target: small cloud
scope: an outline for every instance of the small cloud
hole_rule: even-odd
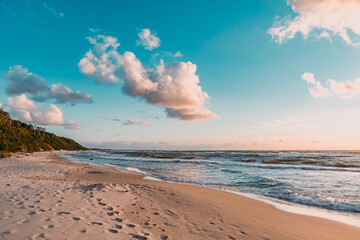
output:
[[[173,53],[166,51],[165,53],[164,51],[164,56],[167,56],[175,58],[177,57],[181,57],[184,55],[179,51],[178,51],[174,53]]]
[[[152,123],[151,123],[147,121],[130,120],[129,120],[128,120],[124,122],[123,121],[123,125],[141,125],[148,126],[152,126]]]
[[[317,98],[327,97],[332,96],[328,89],[322,86],[321,82],[315,80],[314,75],[315,74],[309,73],[305,73],[302,75],[302,79],[311,84],[313,86],[309,88],[309,92],[312,97]]]
[[[101,29],[96,29],[90,28],[88,29],[92,32],[99,32],[100,30]]]
[[[152,50],[159,47],[160,45],[160,40],[156,35],[156,34],[151,32],[150,29],[145,28],[147,29],[142,29],[138,34],[139,40],[137,40],[137,45],[141,45],[142,46],[146,49],[151,51]]]
[[[91,103],[93,102],[91,96],[80,91],[74,91],[69,88],[70,87],[65,86],[60,83],[56,84],[51,85],[50,90],[48,94],[48,98],[52,98],[56,100],[56,102],[61,104],[66,102],[73,103],[81,102],[86,103]]]
[[[72,120],[69,121],[65,121],[64,124],[63,124],[66,129],[77,130],[79,130],[83,128],[80,126],[81,125]]]
[[[315,80],[314,74],[310,73],[304,73],[301,78],[313,86],[309,88],[309,92],[312,97],[317,98],[327,97],[334,96],[338,96],[343,99],[350,99],[360,94],[360,78],[357,78],[352,81],[339,82],[335,80],[329,78],[326,82],[327,86],[322,86],[321,82]]]
[[[118,118],[113,118],[112,121],[118,121],[116,122],[122,121]]]
[[[90,43],[94,45],[93,50],[90,49],[80,61],[78,64],[80,71],[90,77],[95,79],[99,82],[111,85],[119,82],[119,77],[115,76],[116,68],[116,64],[119,53],[116,50],[120,45],[115,37],[100,35],[100,34],[95,37],[89,37],[87,38]]]
[[[46,3],[43,3],[44,8],[46,9],[51,13],[57,17],[61,17],[60,18],[64,17],[64,14],[61,12],[56,11],[56,10],[51,7]]]

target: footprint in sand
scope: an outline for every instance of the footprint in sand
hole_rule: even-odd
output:
[[[59,212],[56,214],[61,216],[62,215],[67,215],[72,213],[69,212]]]
[[[135,239],[143,240],[147,240],[147,237],[138,235],[137,234],[129,233],[130,236]]]
[[[31,211],[26,215],[30,215],[31,216],[36,214],[36,211]]]
[[[103,223],[99,222],[91,222],[92,225],[103,225]]]
[[[43,233],[38,234],[40,235],[35,235],[31,238],[34,239],[45,239],[45,234]]]
[[[2,236],[10,234],[10,230],[9,230],[2,232],[1,235]]]
[[[51,218],[50,217],[43,220],[44,221],[51,221]]]
[[[118,218],[113,219],[117,222],[123,222],[123,220],[119,218]]]
[[[78,217],[73,217],[71,218],[75,221],[77,221],[82,220]]]
[[[54,225],[46,225],[41,228],[45,229],[50,229],[54,228]]]

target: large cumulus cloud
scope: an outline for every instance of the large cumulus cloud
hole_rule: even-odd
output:
[[[65,86],[60,83],[48,87],[44,79],[40,76],[36,74],[31,73],[28,69],[23,67],[20,65],[14,65],[9,68],[9,70],[4,72],[5,77],[8,79],[9,83],[8,87],[6,89],[6,93],[10,96],[15,96],[23,94],[30,94],[32,98],[38,101],[45,102],[43,101],[53,100],[57,103],[69,103],[73,104],[78,103],[88,103],[92,102],[91,95],[83,93],[80,91],[72,91],[69,87]]]
[[[331,40],[330,34],[340,36],[347,44],[356,46],[360,45],[359,36],[360,38],[360,1],[356,0],[287,0],[288,4],[292,7],[292,10],[298,15],[294,17],[289,16],[277,19],[272,27],[268,31],[277,42],[282,43],[289,39],[292,39],[299,31],[306,39],[310,34],[312,32],[317,32],[317,38],[326,38]]]
[[[121,54],[117,51],[119,45],[114,37],[99,35],[88,39],[93,45],[93,49],[90,49],[80,61],[79,66],[80,70],[89,77],[97,79],[100,82],[110,84],[116,83],[120,78],[123,82],[123,91],[128,95],[141,98],[150,104],[163,106],[169,117],[176,118],[187,121],[191,121],[217,118],[218,116],[211,112],[206,106],[210,98],[206,92],[204,92],[199,84],[199,78],[196,74],[196,65],[190,62],[186,62],[164,63],[163,60],[156,68],[145,67],[133,52],[127,51]]]

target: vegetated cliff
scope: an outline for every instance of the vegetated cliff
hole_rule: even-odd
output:
[[[57,136],[54,134],[46,132],[44,128],[34,126],[34,125],[11,119],[8,113],[4,111],[0,108],[0,153],[21,152],[50,151],[48,150],[85,150],[85,148],[78,143],[71,139]]]

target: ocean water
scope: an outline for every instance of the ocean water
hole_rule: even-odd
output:
[[[89,163],[95,165],[115,168],[121,170],[141,174],[151,178],[167,181],[193,184],[235,192],[266,197],[270,199],[278,200],[327,210],[351,215],[360,219],[360,152],[354,151],[300,151],[296,152],[288,151],[131,151],[109,150],[99,150],[70,153],[66,153],[62,155],[72,161]]]

